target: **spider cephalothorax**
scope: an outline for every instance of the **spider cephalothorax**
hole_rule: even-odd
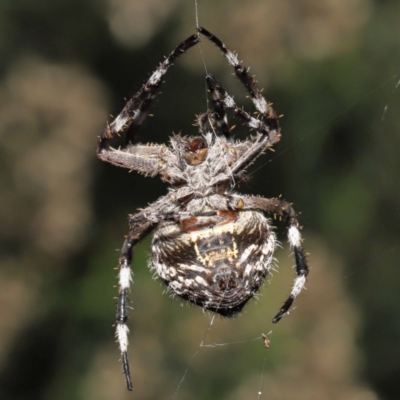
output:
[[[266,198],[243,195],[233,192],[234,185],[243,178],[245,170],[260,154],[280,140],[280,130],[277,116],[272,107],[263,97],[254,79],[242,65],[236,56],[215,36],[203,28],[199,28],[197,33],[185,40],[165,59],[142,87],[127,104],[121,113],[106,129],[99,139],[97,156],[104,161],[151,176],[160,175],[170,186],[169,192],[154,203],[129,218],[130,231],[125,240],[119,261],[119,290],[116,319],[118,340],[120,345],[123,370],[128,389],[132,390],[127,354],[128,342],[128,293],[130,285],[132,253],[134,245],[153,230],[151,266],[172,293],[202,307],[228,317],[237,314],[255,294],[273,266],[273,257],[277,242],[271,223],[264,213],[281,217],[286,220],[288,227],[288,239],[295,255],[297,277],[290,294],[273,321],[278,322],[288,311],[305,284],[308,268],[302,246],[296,213],[290,204],[279,198]],[[150,104],[162,82],[162,78],[175,59],[200,41],[200,34],[204,35],[220,49],[249,93],[258,114],[257,119],[235,104],[233,99],[211,74],[207,74],[206,81],[211,97],[212,110],[200,115],[197,120],[201,136],[187,137],[177,135],[171,136],[169,145],[147,145],[133,144],[136,130],[145,118]],[[232,110],[233,115],[258,134],[243,141],[236,141],[232,139],[224,109]],[[115,150],[109,146],[110,139],[122,133],[126,136],[126,146]]]

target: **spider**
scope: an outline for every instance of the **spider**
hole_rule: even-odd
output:
[[[236,183],[244,179],[246,169],[263,153],[280,140],[280,129],[277,114],[263,96],[256,81],[233,53],[214,35],[202,27],[197,32],[179,44],[159,66],[137,93],[129,100],[123,110],[98,138],[98,158],[106,162],[153,177],[158,174],[170,186],[167,194],[129,218],[130,230],[123,244],[119,260],[119,275],[116,320],[116,336],[120,346],[122,367],[128,391],[133,389],[127,355],[129,330],[127,326],[129,303],[128,294],[132,277],[131,266],[134,246],[153,230],[151,267],[165,284],[170,292],[192,303],[226,317],[236,316],[256,293],[273,266],[273,255],[278,243],[271,222],[264,214],[282,218],[287,222],[289,243],[294,252],[297,276],[287,299],[273,320],[275,324],[285,315],[304,286],[309,271],[303,249],[297,216],[291,204],[281,199],[242,195],[233,191]],[[214,77],[207,73],[206,82],[211,98],[211,109],[197,117],[200,135],[192,137],[173,135],[169,145],[134,144],[135,134],[145,117],[166,72],[178,57],[200,42],[200,33],[217,46],[233,68],[237,77],[248,91],[258,114],[255,118],[238,105]],[[225,112],[226,108],[257,134],[242,141],[233,140]],[[110,147],[110,140],[123,133],[126,145],[117,149]]]

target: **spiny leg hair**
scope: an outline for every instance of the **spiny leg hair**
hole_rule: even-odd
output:
[[[161,86],[163,77],[173,62],[177,58],[200,41],[198,33],[189,37],[176,47],[171,53],[159,66],[153,73],[148,80],[142,87],[128,102],[120,114],[115,119],[112,123],[108,125],[100,137],[98,143],[98,154],[108,149],[108,143],[114,136],[127,131],[132,128],[130,135],[126,135],[126,144],[130,143],[134,138],[135,129],[142,123],[146,115],[147,110],[156,93],[157,89]]]
[[[296,277],[289,296],[277,314],[271,322],[277,323],[289,310],[297,297],[305,286],[307,276],[309,272],[309,269],[304,251],[302,247],[302,240],[297,215],[291,204],[283,200],[276,198],[269,199],[255,196],[232,196],[232,206],[241,210],[259,210],[282,217],[286,220],[288,227],[287,235],[290,246],[294,250],[297,277]]]

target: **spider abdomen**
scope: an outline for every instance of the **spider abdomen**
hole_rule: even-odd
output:
[[[204,308],[226,316],[232,316],[241,311],[245,304],[258,290],[272,266],[274,252],[276,245],[276,237],[268,221],[261,213],[253,211],[243,211],[233,212],[220,211],[218,217],[197,217],[177,223],[166,223],[158,228],[154,235],[152,246],[152,264],[157,273],[172,292],[187,300]]]

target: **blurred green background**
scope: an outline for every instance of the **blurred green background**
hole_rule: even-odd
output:
[[[400,398],[400,196],[399,181],[400,159],[400,2],[395,0],[199,0],[199,23],[217,35],[249,65],[268,99],[282,115],[282,141],[251,168],[251,180],[240,190],[269,197],[283,195],[300,213],[311,270],[307,290],[297,300],[295,309],[275,327],[270,321],[289,292],[294,275],[292,257],[286,243],[284,225],[277,226],[283,248],[277,252],[280,268],[255,301],[250,302],[242,315],[232,321],[216,318],[210,326],[212,316],[167,296],[148,268],[149,238],[139,245],[135,255],[129,355],[135,392],[126,392],[112,325],[114,320],[118,250],[128,229],[126,215],[148,204],[167,190],[158,179],[147,179],[96,160],[96,139],[111,114],[116,115],[168,52],[195,31],[195,1],[161,0],[1,0],[0,5],[0,357],[0,399],[177,399],[368,400]],[[196,135],[194,115],[207,110],[204,64],[247,109],[253,107],[220,53],[205,40],[178,61],[165,78],[166,82],[138,136],[141,142],[166,142],[173,131]],[[266,351],[259,336],[270,331],[271,348]],[[238,139],[248,132],[230,117]],[[204,338],[204,345],[216,343],[224,346],[199,347]]]

